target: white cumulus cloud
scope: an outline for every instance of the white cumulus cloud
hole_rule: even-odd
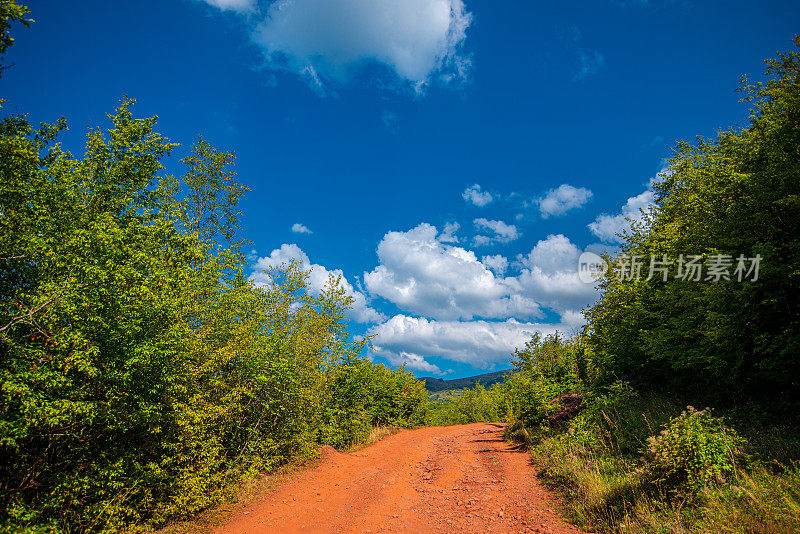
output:
[[[565,214],[568,211],[582,206],[590,200],[593,194],[591,191],[585,188],[577,188],[568,184],[562,184],[558,188],[552,189],[543,196],[537,202],[542,218],[547,218],[551,216],[557,216]]]
[[[594,286],[580,281],[576,267],[581,250],[564,235],[556,234],[539,241],[528,254],[518,256],[515,266],[519,272],[516,276],[502,276],[509,267],[508,259],[499,255],[483,257],[481,265],[495,272],[493,282],[483,287],[482,291],[495,290],[494,297],[483,300],[481,308],[485,309],[499,300],[524,302],[532,311],[544,306],[556,312],[560,318],[558,323],[520,322],[523,315],[505,307],[506,316],[472,313],[465,313],[457,292],[451,291],[452,301],[443,297],[436,307],[426,300],[435,281],[430,279],[443,269],[451,280],[461,280],[467,288],[475,283],[475,274],[461,273],[455,266],[445,267],[429,255],[445,254],[440,245],[428,240],[429,250],[418,258],[420,263],[434,265],[430,274],[417,270],[413,283],[406,284],[400,308],[428,317],[414,317],[402,313],[370,329],[369,333],[375,335],[373,342],[378,354],[392,362],[402,361],[402,353],[414,354],[430,365],[442,365],[431,358],[441,358],[485,369],[506,361],[516,348],[522,347],[536,332],[546,335],[558,331],[567,335],[575,334],[586,322],[580,310],[595,300],[598,294]],[[397,254],[415,255],[408,247],[398,247]],[[413,237],[403,233],[405,239],[418,240],[420,236]],[[444,303],[456,306],[456,311],[446,307]],[[471,314],[482,318],[470,319]],[[416,231],[425,230],[422,224]]]
[[[272,67],[289,70],[308,78],[321,85],[334,81],[340,83],[345,82],[370,62],[385,66],[418,90],[435,79],[444,81],[466,78],[470,60],[460,52],[472,17],[461,0],[278,0],[270,4],[265,16],[253,32],[253,41],[262,48]]]
[[[620,213],[615,215],[602,214],[596,218],[596,220],[588,225],[591,232],[600,239],[607,242],[621,242],[620,234],[630,231],[633,222],[640,222],[643,218],[643,212],[647,213],[653,204],[655,197],[654,192],[649,189],[634,197],[628,198]]]
[[[519,233],[517,227],[498,220],[488,220],[485,218],[478,218],[473,221],[476,227],[482,230],[489,230],[494,234],[489,236],[483,235],[477,235],[474,239],[475,246],[489,245],[497,243],[508,243],[519,238]]]
[[[556,332],[572,333],[573,325],[564,323],[552,324],[519,322],[513,319],[500,322],[484,321],[440,321],[411,317],[404,315],[397,315],[383,323],[370,328],[369,333],[374,335],[373,344],[378,355],[386,358],[391,362],[400,361],[403,353],[415,355],[426,362],[432,358],[441,358],[456,362],[469,364],[477,368],[486,368],[505,361],[511,356],[516,348],[521,348],[537,332],[544,335]]]
[[[455,222],[450,223],[445,223],[444,227],[438,237],[438,240],[443,243],[459,243],[459,238],[455,234],[460,228],[459,223]]]
[[[267,285],[271,283],[270,277],[264,270],[286,264],[294,260],[299,261],[304,270],[310,270],[310,275],[308,279],[309,288],[311,295],[319,295],[326,285],[330,276],[341,277],[340,283],[345,292],[354,299],[352,307],[348,316],[353,320],[360,323],[377,323],[385,320],[386,316],[369,306],[369,301],[363,293],[354,289],[340,269],[330,270],[321,265],[311,263],[308,256],[295,244],[284,244],[279,248],[274,250],[267,256],[259,258],[254,266],[254,271],[249,278],[257,285]]]
[[[485,206],[486,205],[493,201],[493,196],[488,192],[482,190],[480,184],[473,184],[465,189],[462,194],[462,198],[467,202],[479,207]]]
[[[377,353],[387,359],[390,364],[399,367],[404,364],[408,369],[439,376],[444,374],[441,369],[437,366],[428,362],[425,358],[417,354],[402,351],[396,353],[379,346],[374,347]]]
[[[539,241],[527,255],[518,255],[518,261],[522,268],[520,274],[515,278],[521,295],[540,303],[558,312],[564,322],[564,316],[577,313],[584,307],[594,302],[598,295],[597,291],[593,284],[587,284],[581,281],[578,275],[578,261],[581,251],[564,235],[556,234]]]
[[[311,234],[313,233],[308,227],[303,224],[299,223],[294,223],[291,229],[293,233],[304,234]]]
[[[580,253],[578,247],[562,234],[551,234],[546,239],[538,241],[530,253],[523,257],[521,257],[521,261],[524,266],[530,269],[538,268],[545,272],[552,273],[560,271],[565,271],[577,268],[577,264]]]
[[[517,293],[514,284],[501,277],[497,277],[489,268],[478,260],[474,253],[463,248],[442,243],[437,237],[437,229],[432,225],[424,223],[406,232],[387,232],[377,249],[380,264],[370,272],[365,272],[363,277],[366,288],[373,295],[385,298],[404,311],[444,320],[462,319],[469,320],[475,317],[498,319],[513,317],[528,318],[541,316],[537,303]]]
[[[628,198],[618,214],[600,214],[588,227],[592,233],[606,243],[622,243],[620,235],[629,232],[634,224],[641,223],[645,217],[656,205],[655,187],[674,173],[665,162],[663,166],[656,175],[649,179],[646,190],[637,196]]]

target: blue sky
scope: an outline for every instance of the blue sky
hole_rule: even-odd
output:
[[[298,257],[312,268],[312,286],[319,288],[329,272],[341,273],[357,302],[351,318],[354,334],[375,333],[375,361],[407,365],[418,374],[454,378],[506,367],[509,354],[534,332],[575,331],[581,326],[580,309],[596,299],[595,290],[576,279],[576,260],[581,251],[614,247],[615,233],[652,200],[649,182],[662,168],[675,140],[707,135],[745,121],[746,111],[734,90],[742,74],[759,80],[765,59],[794,45],[789,41],[800,29],[800,5],[793,1],[729,2],[618,0],[552,2],[465,0],[281,0],[29,1],[35,25],[19,31],[1,82],[6,112],[27,113],[32,121],[68,118],[67,147],[79,153],[87,127],[105,127],[105,118],[124,94],[136,98],[138,116],[158,115],[160,132],[186,147],[200,134],[220,148],[236,152],[238,178],[253,190],[243,202],[245,236],[253,242],[253,280],[262,281],[257,268]]]

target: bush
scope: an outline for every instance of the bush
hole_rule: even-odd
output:
[[[697,411],[691,406],[679,416],[673,419],[660,435],[650,438],[645,453],[645,465],[642,472],[644,479],[659,486],[668,492],[681,494],[699,491],[712,485],[724,483],[735,477],[747,458],[743,450],[745,440],[734,431],[726,426],[720,418],[711,417],[709,409]]]
[[[161,526],[171,519],[185,517],[224,499],[243,478],[313,454],[321,442],[345,447],[368,436],[373,425],[411,425],[419,421],[427,399],[422,384],[407,372],[390,370],[358,358],[368,340],[352,341],[344,318],[352,301],[334,276],[319,295],[308,292],[307,274],[297,262],[263,274],[260,287],[246,279],[247,264],[236,237],[239,199],[246,189],[233,180],[233,155],[217,151],[201,139],[183,161],[188,171],[181,177],[165,176],[163,162],[174,146],[155,132],[156,119],[134,119],[128,99],[112,114],[109,132],[91,131],[83,158],[63,151],[55,139],[65,123],[33,129],[23,117],[0,120],[0,236],[0,289],[0,532],[108,532]]]
[[[427,393],[422,382],[405,369],[393,370],[362,358],[358,358],[344,362],[335,368],[324,392],[322,423],[319,430],[319,442],[338,448],[348,448],[358,443],[365,443],[374,427],[408,427],[421,424],[427,402]]]
[[[429,403],[425,419],[426,426],[442,426],[480,422],[496,422],[507,421],[511,419],[510,407],[507,401],[507,393],[505,384],[500,383],[487,390],[483,385],[478,384],[473,388],[442,396],[438,401]]]

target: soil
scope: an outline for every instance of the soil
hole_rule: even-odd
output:
[[[214,534],[355,533],[522,533],[533,532],[559,534],[582,532],[559,517],[557,499],[537,481],[527,453],[502,439],[503,424],[478,424],[405,430],[357,452],[342,454],[327,446],[321,452],[322,461],[318,465],[295,475],[239,511],[228,523],[213,530]]]

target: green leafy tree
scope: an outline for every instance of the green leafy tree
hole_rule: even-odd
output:
[[[682,254],[705,254],[705,260],[716,254],[761,258],[759,280],[738,280],[732,267],[730,280],[692,282],[679,280],[620,281],[611,275],[602,282],[603,298],[588,314],[591,332],[590,344],[609,378],[632,374],[641,380],[705,394],[720,402],[753,400],[776,411],[796,414],[800,373],[796,360],[800,344],[800,200],[800,54],[793,50],[767,62],[767,82],[740,87],[751,107],[749,126],[721,132],[715,140],[699,139],[695,144],[679,143],[667,173],[656,187],[656,206],[644,225],[627,235],[623,250],[625,254],[677,258]]]
[[[175,145],[155,132],[156,118],[134,119],[127,98],[110,118],[110,130],[89,132],[85,155],[74,157],[56,142],[65,122],[33,128],[20,116],[0,122],[0,441],[0,523],[8,533],[35,530],[109,532],[137,525],[161,525],[170,518],[187,516],[222,499],[243,477],[313,453],[321,442],[345,446],[361,438],[374,425],[412,425],[426,401],[423,385],[406,371],[393,371],[357,358],[370,340],[351,341],[344,316],[353,302],[335,276],[318,296],[308,292],[307,274],[296,262],[268,272],[269,284],[257,288],[245,275],[246,265],[237,239],[238,201],[245,188],[233,181],[232,157],[200,140],[183,161],[188,171],[180,178],[162,175],[163,162]]]
[[[33,20],[25,18],[30,12],[26,6],[18,4],[15,0],[0,0],[0,60],[2,60],[5,53],[14,43],[14,39],[11,35],[10,31],[12,24],[16,22],[28,27]],[[0,77],[7,66],[0,64]]]

